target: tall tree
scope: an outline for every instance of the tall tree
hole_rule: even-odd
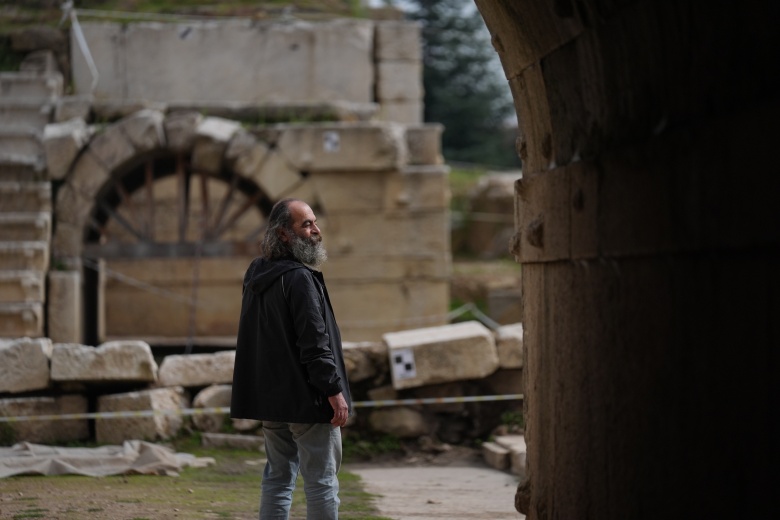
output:
[[[425,101],[424,121],[443,123],[445,129],[441,143],[446,160],[483,164],[499,167],[519,167],[520,163],[514,148],[514,132],[506,129],[506,120],[513,112],[510,92],[491,44],[489,34],[482,19],[471,0],[406,0],[405,4],[409,18],[419,21],[422,25]]]

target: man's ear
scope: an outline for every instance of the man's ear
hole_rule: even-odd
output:
[[[285,243],[289,241],[289,236],[288,231],[284,228],[279,228],[277,229],[278,237],[279,237],[281,241]]]

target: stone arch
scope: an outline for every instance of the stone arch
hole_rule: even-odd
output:
[[[774,511],[771,454],[778,430],[768,418],[776,415],[777,377],[778,244],[780,240],[776,204],[778,193],[773,140],[778,112],[776,73],[780,45],[776,14],[768,6],[694,0],[685,2],[572,0],[476,0],[513,92],[519,124],[518,152],[523,160],[523,180],[516,185],[517,215],[513,251],[522,266],[526,432],[528,480],[519,487],[515,506],[531,520],[558,518],[764,518]]]
[[[284,195],[315,200],[307,174],[288,162],[274,142],[244,130],[239,122],[190,112],[163,113],[155,110],[141,110],[103,128],[79,153],[57,194],[53,254],[56,262],[82,269],[84,278],[85,338],[90,343],[113,337],[154,337],[162,341],[183,342],[183,315],[180,304],[189,298],[182,287],[165,285],[166,281],[154,277],[156,272],[168,272],[173,278],[190,268],[194,274],[190,285],[204,284],[209,275],[208,290],[216,291],[218,271],[230,271],[231,277],[222,286],[239,287],[244,268],[256,253],[256,242],[272,204]],[[225,309],[220,316],[192,307],[203,327],[189,334],[230,337],[237,309]],[[150,304],[165,307],[165,302],[141,293],[106,285],[107,275],[135,281],[152,295],[154,288],[173,299],[167,312],[172,314],[171,320],[152,323],[163,311],[152,313],[146,310]],[[115,307],[138,309],[135,317],[115,320]],[[192,224],[194,211],[204,215],[198,228]],[[172,219],[178,219],[178,233],[171,233]],[[251,223],[253,233],[247,233],[247,220]],[[170,208],[169,199],[175,200],[176,208]],[[91,333],[90,323],[100,324]],[[116,303],[124,297],[129,305]]]

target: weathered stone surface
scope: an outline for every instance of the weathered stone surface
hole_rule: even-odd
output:
[[[226,165],[231,168],[237,173],[243,176],[251,178],[258,175],[264,164],[269,152],[269,148],[268,144],[258,139],[251,133],[244,131],[238,131],[233,136],[228,145],[224,155]]]
[[[509,256],[509,240],[514,232],[514,189],[515,183],[521,176],[520,171],[504,173],[492,173],[483,176],[469,194],[468,200],[471,213],[471,218],[468,224],[468,232],[466,243],[469,252],[480,257],[490,259]]]
[[[51,202],[51,184],[47,182],[0,182],[0,205],[4,212],[30,211],[37,212],[50,212],[52,207]]]
[[[225,447],[253,451],[251,450],[264,452],[264,436],[211,433],[206,432],[202,436],[202,445],[205,447]]]
[[[31,339],[27,337],[9,341],[0,340],[0,392],[18,393],[28,391],[46,389],[49,385],[49,361],[52,354],[52,343],[50,339],[44,338]]]
[[[126,340],[108,342],[96,347],[87,346],[78,344],[55,344],[51,360],[51,379],[57,381],[104,382],[113,381],[136,382],[155,382],[157,374],[157,364],[154,359],[149,345],[141,341]]]
[[[54,122],[64,122],[76,118],[86,121],[90,119],[90,115],[92,111],[92,105],[94,101],[94,96],[88,95],[68,96],[64,96],[58,99],[54,111]]]
[[[484,460],[490,466],[499,470],[505,470],[509,467],[510,461],[510,450],[501,446],[493,441],[483,442],[481,447]]]
[[[143,109],[124,118],[115,125],[126,135],[138,153],[150,151],[166,146],[165,135],[163,125],[164,115],[160,110],[147,109]]]
[[[10,126],[41,130],[51,121],[52,113],[54,110],[54,103],[50,101],[41,102],[40,100],[30,99],[9,99],[0,98],[0,119]]]
[[[10,431],[15,442],[48,443],[54,443],[86,440],[89,436],[88,419],[67,419],[65,420],[34,420],[3,423]],[[39,397],[0,399],[0,416],[9,417],[74,414],[87,413],[88,409],[87,399],[80,395],[66,395],[58,397]]]
[[[44,316],[42,304],[38,302],[29,302],[27,303],[6,303],[0,304],[0,337],[43,337]]]
[[[87,142],[91,134],[86,122],[80,118],[74,118],[61,123],[53,123],[46,126],[43,135],[43,146],[50,179],[61,179],[65,177],[78,153]]]
[[[183,416],[177,412],[187,407],[183,387],[172,387],[101,396],[98,400],[98,412],[113,412],[134,411],[163,412],[139,417],[119,418],[115,417],[107,418],[97,418],[95,422],[97,442],[101,444],[120,444],[127,440],[148,440],[153,441],[167,439],[175,436],[183,424]]]
[[[373,53],[374,27],[372,21],[352,19],[316,23],[298,22],[268,24],[247,19],[221,22],[187,23],[185,35],[182,27],[175,24],[143,23],[121,24],[83,22],[81,26],[100,74],[95,96],[100,99],[118,98],[207,104],[226,100],[259,104],[265,102],[324,102],[334,99],[365,103],[372,101]],[[76,93],[88,93],[93,79],[81,52],[73,52],[73,80]],[[230,49],[229,60],[224,53],[214,51],[214,42],[220,42],[221,49]],[[79,46],[71,34],[71,47],[76,50]]]
[[[343,348],[344,360],[349,382],[357,382],[379,377],[387,373],[387,350],[386,346],[380,343],[368,342],[343,342]]]
[[[78,343],[82,338],[82,276],[81,271],[50,271],[48,275],[49,284],[47,301],[48,335],[54,343]]]
[[[37,129],[29,128],[10,127],[6,125],[0,125],[0,156],[13,156],[26,157],[35,160],[40,156],[42,151],[40,139],[40,133]]]
[[[369,422],[370,426],[373,430],[390,434],[402,438],[414,438],[429,433],[429,429],[424,418],[423,414],[416,410],[406,407],[392,407],[374,410],[369,414]]]
[[[390,385],[383,386],[372,388],[367,391],[368,397],[372,400],[382,401],[387,400],[394,400],[398,399],[398,391]]]
[[[163,386],[173,386],[194,387],[215,384],[223,384],[232,383],[233,370],[235,359],[235,350],[210,354],[176,355],[166,356],[159,369],[159,383]]]
[[[204,117],[199,112],[193,111],[177,111],[168,114],[164,121],[164,127],[168,146],[172,149],[178,151],[183,151],[191,149],[195,141],[196,131]]]
[[[443,163],[443,158],[441,152],[441,135],[443,131],[443,125],[434,123],[420,125],[409,125],[406,129],[406,139],[409,155],[408,165],[438,165]]]
[[[524,478],[526,471],[526,443],[523,435],[507,435],[505,436],[496,436],[495,443],[509,451],[509,464],[511,472]]]
[[[45,286],[42,271],[0,271],[0,302],[8,303],[11,302],[42,302],[44,299],[44,292]]]
[[[49,246],[47,242],[41,241],[35,242],[26,241],[22,242],[0,242],[0,269],[11,270],[29,270],[44,271],[48,269],[49,261]]]
[[[430,211],[435,210],[444,214],[448,214],[451,195],[449,185],[449,167],[442,165],[420,165],[406,167],[397,175],[388,175],[385,190],[385,207],[399,210],[404,209],[412,212],[424,210]]]
[[[277,144],[279,150],[291,165],[302,171],[380,171],[398,168],[407,162],[407,153],[404,129],[400,124],[371,122],[343,124],[326,123],[311,125],[281,125],[277,127],[281,134]]]
[[[48,241],[51,233],[51,213],[45,212],[30,213],[26,212],[15,212],[13,213],[0,213],[0,228],[4,240],[15,241]]]
[[[423,96],[422,73],[422,61],[384,61],[377,64],[377,96],[382,104],[386,101],[405,102],[421,100]]]
[[[413,396],[420,399],[464,397],[464,388],[462,382],[450,382],[424,386],[412,389]],[[426,410],[437,413],[462,414],[466,408],[465,403],[456,403],[447,403],[425,404]],[[448,363],[451,361],[447,360],[442,363]]]
[[[498,367],[498,357],[493,336],[489,329],[477,322],[472,321],[449,325],[384,334],[383,340],[388,347],[393,385],[396,389],[409,388],[443,382],[482,378],[494,372]],[[408,365],[412,365],[408,370],[403,368]],[[441,363],[446,359],[448,363]]]
[[[291,190],[302,182],[303,178],[299,171],[280,153],[275,150],[269,152],[263,159],[262,165],[256,170],[250,178],[256,181],[266,194],[273,200],[278,200],[291,192]]]
[[[45,75],[40,75],[36,73],[27,72],[23,73],[14,73],[0,72],[0,96],[8,98],[11,97],[19,99],[37,99],[43,101],[48,101],[56,98],[62,95],[63,91],[63,79],[62,75],[57,73]]]
[[[500,368],[506,369],[519,368],[523,368],[523,326],[521,322],[516,324],[501,326],[496,332],[496,346],[498,354]]]
[[[50,50],[36,50],[26,55],[23,59],[19,66],[19,72],[30,72],[43,75],[63,72],[59,67],[55,54]]]
[[[233,135],[239,131],[241,127],[238,122],[222,118],[206,117],[197,125],[195,141],[192,157],[193,167],[198,170],[214,173],[218,173],[221,169],[224,154]]]
[[[97,132],[89,144],[89,151],[108,172],[113,171],[133,158],[136,154],[136,150],[133,144],[117,124],[112,124]]]
[[[232,385],[212,385],[205,388],[198,393],[193,400],[193,408],[220,408],[225,407],[229,408],[231,403]],[[229,417],[229,414],[221,413],[205,413],[192,415],[192,421],[195,428],[200,431],[205,432],[219,432]]]
[[[376,118],[377,120],[395,122],[408,125],[417,125],[423,123],[423,104],[422,100],[405,100],[401,101],[387,100],[383,100],[379,108]]]
[[[420,23],[408,21],[383,21],[376,24],[375,43],[375,55],[378,60],[386,61],[415,61],[420,59],[421,51]]]

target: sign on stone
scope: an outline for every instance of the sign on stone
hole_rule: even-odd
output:
[[[323,149],[325,152],[334,153],[340,151],[340,136],[338,132],[334,131],[325,131],[323,134]]]
[[[416,370],[413,349],[398,349],[393,352],[392,365],[393,375],[395,380],[411,379],[416,377]]]

